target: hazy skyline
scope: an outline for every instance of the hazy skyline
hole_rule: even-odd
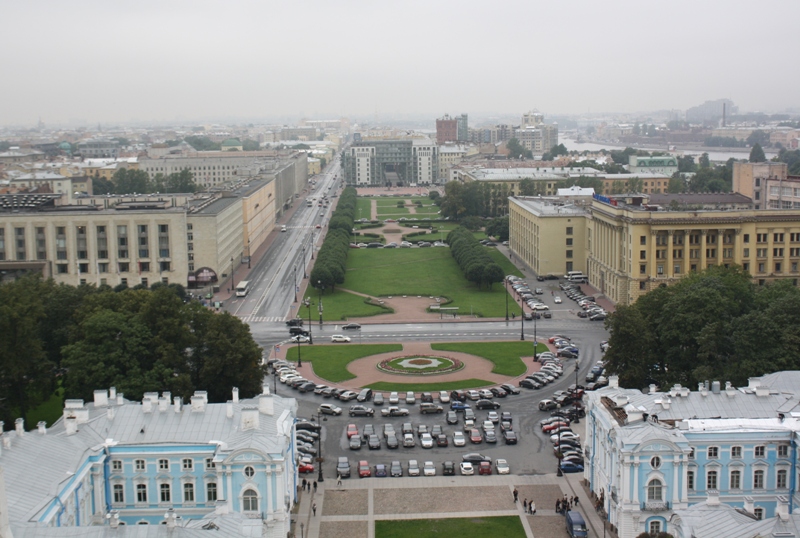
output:
[[[742,110],[776,112],[800,105],[795,89],[800,81],[800,71],[792,66],[799,42],[787,22],[800,16],[800,3],[777,0],[708,2],[678,0],[667,3],[634,1],[508,2],[422,2],[311,1],[275,2],[140,1],[125,3],[102,1],[4,3],[1,11],[4,21],[0,124],[34,125],[39,119],[53,125],[79,118],[88,122],[183,121],[204,118],[333,117],[353,115],[442,114],[474,113],[481,111],[522,112],[535,108],[548,115],[607,111],[630,112],[663,109],[685,109],[711,99],[730,97]]]

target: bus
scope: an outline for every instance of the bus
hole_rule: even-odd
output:
[[[307,204],[307,207],[313,207],[314,201],[313,199],[308,199],[306,200]]]
[[[235,292],[237,297],[244,297],[248,294],[250,287],[250,281],[241,281],[236,287]]]

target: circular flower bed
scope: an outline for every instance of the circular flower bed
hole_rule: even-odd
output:
[[[379,370],[390,374],[403,375],[432,375],[450,373],[463,369],[464,365],[462,361],[456,359],[438,356],[424,356],[414,355],[412,356],[401,356],[383,360],[376,366]]]

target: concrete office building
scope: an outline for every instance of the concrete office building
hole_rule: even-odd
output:
[[[77,153],[84,158],[117,158],[119,155],[119,144],[116,140],[96,139],[80,141],[77,145]]]
[[[523,147],[533,152],[534,155],[541,155],[550,151],[554,146],[558,145],[558,126],[554,124],[542,124],[535,126],[531,126],[521,127],[514,130],[514,135]]]
[[[428,185],[437,183],[439,168],[438,159],[439,147],[428,139],[408,139],[406,140],[363,140],[352,144],[342,155],[342,167],[346,184],[354,186],[397,185]]]
[[[113,535],[191,538],[212,535],[222,537],[246,536],[285,537],[291,528],[291,510],[297,501],[296,443],[293,425],[297,408],[296,400],[270,395],[268,389],[254,398],[240,400],[236,387],[227,403],[209,403],[204,391],[196,392],[186,404],[169,393],[146,393],[141,402],[130,402],[114,389],[94,391],[94,401],[66,400],[62,416],[49,428],[39,421],[36,431],[26,432],[23,419],[17,419],[14,431],[0,432],[0,488],[0,519],[2,535],[20,538],[101,537]]]
[[[448,142],[458,142],[458,120],[447,115],[446,115],[436,120],[436,143],[441,146]]]
[[[679,385],[659,391],[654,385],[646,395],[639,390],[618,388],[616,377],[611,377],[607,388],[587,393],[587,405],[584,477],[599,500],[608,521],[616,530],[619,538],[633,538],[644,532],[667,532],[681,537],[764,536],[768,534],[738,534],[734,528],[724,532],[719,528],[710,534],[676,533],[675,529],[698,523],[691,515],[693,506],[726,504],[746,515],[749,523],[776,516],[784,524],[800,500],[797,490],[798,445],[800,428],[798,391],[800,371],[778,372],[749,380],[748,386],[739,388],[717,381],[701,383],[696,392]]]
[[[752,199],[756,209],[795,209],[800,208],[800,176],[788,176],[788,165],[784,163],[773,162],[753,163],[735,162],[733,169],[732,187],[734,192],[740,193]]]
[[[478,164],[469,162],[451,168],[451,174],[450,179],[465,182],[478,181],[496,184],[507,184],[509,191],[509,195],[513,196],[520,192],[520,182],[524,180],[530,180],[534,182],[538,190],[544,195],[554,195],[562,182],[576,175],[587,175],[597,171],[597,169],[577,167],[573,168],[561,167],[512,167],[502,168],[490,162]]]

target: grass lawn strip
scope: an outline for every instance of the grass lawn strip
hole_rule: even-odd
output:
[[[365,387],[380,391],[396,391],[401,392],[405,391],[424,392],[430,392],[442,390],[451,390],[483,387],[495,385],[495,383],[490,381],[472,378],[463,380],[447,382],[415,383],[404,383],[378,382],[370,384]]]
[[[356,208],[355,219],[358,220],[362,218],[371,219],[371,200],[363,198],[357,198],[356,204]]]
[[[494,363],[493,373],[515,377],[523,374],[527,369],[520,357],[533,357],[533,343],[528,341],[516,341],[518,342],[446,343],[431,343],[431,349],[435,351],[449,351],[465,353],[481,357]],[[539,342],[537,352],[547,351],[547,346]]]
[[[372,355],[403,350],[401,344],[359,344],[315,345],[301,344],[302,348],[300,355],[303,361],[309,361],[314,363],[314,371],[319,377],[335,383],[352,379],[356,377],[348,371],[346,367],[352,361]],[[286,358],[290,361],[297,361],[297,345],[287,346]]]
[[[323,313],[323,320],[328,321],[341,321],[346,320],[350,317],[368,317],[384,313],[392,313],[393,309],[383,306],[365,303],[366,298],[346,291],[336,290],[332,291],[326,290],[322,295]],[[309,291],[312,304],[311,309],[311,315],[312,323],[319,320],[319,312],[317,307],[319,295],[315,289]],[[298,316],[308,321],[308,307],[301,306]]]
[[[486,317],[505,317],[505,291],[501,283],[496,283],[491,290],[481,289],[467,281],[447,248],[436,249],[362,249],[350,251],[347,262],[347,270],[344,288],[376,297],[400,296],[404,295],[419,296],[448,297],[452,301],[445,306],[459,308],[459,315],[465,317],[471,314]],[[521,274],[501,253],[493,249],[489,255],[498,262],[507,274]],[[520,307],[513,300],[509,302],[509,313],[520,315]]]
[[[520,538],[525,537],[525,531],[519,516],[500,516],[496,517],[423,519],[415,520],[375,520],[375,538],[406,538],[410,537],[419,538],[464,537],[475,538],[495,538],[499,536],[506,538]]]

